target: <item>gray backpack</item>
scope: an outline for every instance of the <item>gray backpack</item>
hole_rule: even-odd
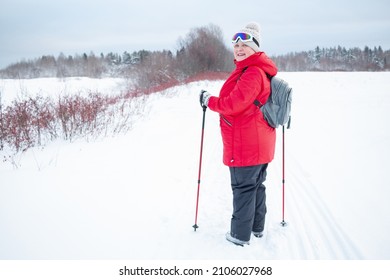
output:
[[[291,119],[291,115],[292,89],[287,82],[280,78],[275,76],[270,76],[267,72],[266,74],[271,84],[271,91],[266,103],[262,104],[258,99],[254,100],[253,104],[260,108],[262,112],[264,117],[267,121],[270,126],[276,128],[280,125],[284,126],[287,122],[287,128],[290,129]],[[247,70],[248,66],[243,68],[240,76]],[[238,76],[237,80],[240,78]]]
[[[290,128],[291,118],[290,113],[291,115],[292,89],[287,82],[280,78],[275,76],[274,77],[270,77],[267,75],[270,79],[271,85],[271,92],[269,98],[265,104],[261,104],[261,102],[257,100],[254,101],[254,104],[259,107],[268,123],[272,127],[276,128],[280,125],[284,126],[287,122],[287,128]]]

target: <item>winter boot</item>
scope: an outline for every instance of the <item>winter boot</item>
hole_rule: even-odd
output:
[[[260,238],[263,236],[263,231],[259,232],[253,232],[255,231],[252,232],[255,237]]]
[[[243,241],[231,236],[230,232],[227,232],[226,235],[226,239],[230,242],[236,245],[240,246],[249,245],[249,241]]]

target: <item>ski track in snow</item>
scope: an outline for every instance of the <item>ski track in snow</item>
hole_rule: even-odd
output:
[[[294,172],[287,172],[288,179],[287,190],[287,211],[291,212],[291,220],[294,228],[304,229],[295,236],[297,241],[288,244],[300,244],[298,248],[304,246],[307,250],[303,251],[305,255],[296,257],[306,259],[317,259],[321,258],[334,259],[359,259],[362,257],[352,242],[351,242],[332,216],[326,205],[321,198],[316,190],[316,186],[311,183],[309,179],[305,179],[305,170],[300,166],[299,162],[290,155],[290,164],[294,166]],[[310,230],[303,230],[310,226]],[[299,251],[293,248],[290,251]]]
[[[232,245],[225,240],[225,233],[229,230],[232,205],[229,170],[222,163],[222,145],[217,114],[207,109],[206,117],[197,232],[193,230],[195,211],[201,129],[202,111],[198,103],[198,92],[203,88],[217,95],[222,83],[206,81],[174,88],[161,95],[153,95],[149,98],[145,116],[135,124],[133,130],[126,135],[87,143],[80,141],[70,144],[59,141],[43,149],[32,149],[20,159],[21,168],[13,170],[9,165],[2,164],[0,172],[3,182],[0,189],[0,249],[0,259],[363,259],[367,257],[350,237],[329,205],[330,201],[321,195],[311,173],[310,162],[305,162],[301,152],[307,147],[298,134],[305,125],[302,115],[307,111],[300,109],[299,91],[294,93],[297,119],[290,130],[286,130],[286,146],[285,219],[288,224],[285,228],[280,225],[282,218],[282,192],[281,129],[278,130],[275,160],[269,165],[266,184],[267,190],[267,212],[265,235],[259,239],[252,237],[250,246],[240,247]],[[303,90],[309,91],[310,82],[301,82],[299,74],[290,74],[288,80],[300,85]]]

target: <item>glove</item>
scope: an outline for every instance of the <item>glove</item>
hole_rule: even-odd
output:
[[[200,104],[202,107],[203,108],[207,108],[208,103],[209,99],[211,96],[207,91],[203,90],[201,90],[200,95]]]

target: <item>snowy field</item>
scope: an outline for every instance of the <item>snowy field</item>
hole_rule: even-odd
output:
[[[228,243],[224,236],[229,229],[232,206],[232,198],[228,168],[222,165],[222,147],[217,114],[207,109],[198,222],[199,228],[195,233],[192,227],[194,223],[202,114],[198,101],[198,92],[204,88],[216,96],[223,82],[203,81],[177,87],[149,97],[144,115],[127,134],[89,142],[79,140],[73,143],[58,141],[52,143],[44,149],[31,149],[17,159],[18,169],[8,162],[0,162],[0,260],[64,259],[129,260],[252,260],[257,259],[280,260],[390,260],[390,185],[385,179],[390,169],[390,131],[388,127],[390,107],[390,73],[280,73],[293,87],[292,129],[286,131],[286,199],[285,218],[289,226],[281,228],[282,213],[281,158],[282,134],[279,128],[276,158],[269,166],[266,184],[268,210],[265,235],[262,239],[252,239],[250,245],[242,248]],[[35,80],[0,80],[3,105],[9,104],[13,98],[21,98],[39,93],[56,96],[64,92],[79,92],[89,89],[107,94],[120,92],[126,82],[121,80],[59,79],[39,79]]]

